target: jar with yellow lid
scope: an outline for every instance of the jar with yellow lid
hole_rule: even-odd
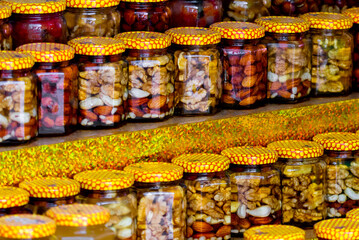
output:
[[[220,53],[217,46],[221,39],[221,34],[211,29],[191,27],[184,28],[176,28],[168,30],[166,33],[172,37],[172,49],[174,53],[175,61],[175,101],[176,107],[175,111],[177,115],[196,115],[213,114],[217,112],[222,92],[222,65],[220,57]]]
[[[295,17],[310,12],[319,12],[321,8],[322,0],[299,0],[301,1],[295,0],[296,1],[290,0],[272,0],[272,3],[270,11],[272,16],[291,16]],[[334,0],[330,0],[328,1],[332,1]]]
[[[44,216],[25,214],[20,214],[18,215],[5,216],[0,218],[0,240],[58,240],[54,235],[56,230],[56,222],[49,218]]]
[[[184,168],[184,183],[186,188],[187,208],[187,229],[186,234],[187,240],[191,238],[196,239],[210,240],[215,239],[231,239],[231,189],[226,171],[229,167],[229,159],[223,156],[215,154],[199,153],[195,154],[185,154],[171,160],[173,163]]]
[[[269,12],[271,4],[271,0],[226,0],[223,1],[224,5],[224,21],[232,21],[249,22],[253,22],[257,19],[264,16],[270,16],[270,12]]]
[[[355,240],[359,239],[359,223],[357,220],[345,218],[341,218],[343,219],[333,219],[325,220],[315,224],[314,226],[314,230],[318,240]]]
[[[328,211],[328,217],[345,217],[346,213],[352,209],[359,207],[359,135],[352,133],[333,132],[329,133],[325,133],[317,135],[312,139],[323,146],[325,151],[325,158],[327,165],[326,173],[327,185],[327,194],[326,198]]]
[[[67,7],[64,15],[66,20],[68,32],[68,40],[70,40],[79,37],[93,36],[96,37],[113,37],[120,32],[120,24],[121,18],[120,13],[117,9],[120,0],[105,0],[107,1],[99,0],[67,0]]]
[[[297,227],[292,226],[280,225],[267,225],[263,226],[253,227],[244,233],[244,240],[264,240],[262,239],[271,240],[305,240],[305,231]]]
[[[22,189],[15,187],[0,187],[0,217],[8,215],[20,214],[31,213],[25,209],[25,205],[29,202],[29,193],[26,191]]]
[[[173,57],[168,51],[168,47],[172,44],[170,37],[163,33],[147,32],[138,32],[128,32],[119,34],[115,38],[123,41],[126,47],[125,58],[129,65],[129,95],[127,103],[127,119],[136,121],[153,120],[162,120],[173,115],[174,109],[174,72],[175,68],[174,64]]]
[[[210,28],[215,30],[221,32],[222,38],[220,46],[222,51],[223,78],[222,106],[226,108],[253,108],[264,105],[266,101],[267,90],[267,49],[265,45],[261,44],[261,39],[265,34],[264,28],[253,23],[235,22],[222,22],[213,24]]]
[[[40,103],[38,107],[39,121],[39,135],[60,135],[67,134],[73,131],[77,123],[77,109],[78,105],[77,98],[77,85],[78,69],[76,64],[72,61],[75,53],[74,49],[66,45],[57,43],[31,43],[20,46],[16,49],[17,51],[30,53],[35,59],[36,64],[35,65],[33,71],[37,76],[39,80],[38,89]]]
[[[325,201],[326,191],[326,180],[325,175],[326,165],[322,158],[323,152],[323,148],[320,144],[311,141],[293,140],[284,140],[271,143],[267,146],[270,149],[277,151],[279,160],[276,166],[281,172],[282,200],[282,223],[292,225],[298,226],[303,228],[312,227],[314,223],[326,218],[327,214],[327,210]]]
[[[34,64],[34,59],[29,53],[21,53],[13,51],[1,51],[0,54],[0,123],[0,144],[15,144],[24,143],[36,137],[38,132],[37,127],[38,123],[37,116],[37,77],[30,71]]]
[[[180,183],[183,176],[183,168],[174,164],[159,162],[147,162],[143,163],[138,163],[125,167],[124,171],[134,174],[135,180],[135,186],[137,193],[138,208],[137,221],[137,239],[165,239],[169,240],[184,239],[186,230],[186,199],[184,190]]]
[[[264,17],[256,20],[257,23],[265,28],[266,32],[266,36],[263,43],[267,45],[268,51],[268,78],[267,97],[271,102],[282,103],[295,103],[304,100],[308,98],[311,90],[311,40],[305,36],[309,28],[309,23],[302,19],[293,17]]]
[[[109,220],[105,225],[108,228],[112,229],[116,234],[117,239],[136,240],[136,226],[137,204],[136,194],[131,189],[134,182],[134,178],[132,174],[117,170],[95,170],[91,171],[85,171],[74,176],[74,179],[78,181],[81,185],[81,191],[77,198],[78,203],[95,204],[107,208],[110,212],[111,216]]]
[[[63,13],[66,7],[66,1],[62,0],[3,0],[3,3],[9,4],[12,8],[12,14],[10,20],[12,27],[12,33],[13,47],[14,49],[26,43],[47,42],[66,43],[68,34],[65,19]]]
[[[0,50],[12,50],[12,36],[11,38],[12,31],[12,27],[10,24],[9,19],[11,15],[12,11],[11,7],[10,6],[3,3],[0,3]]]
[[[347,218],[352,219],[358,221],[359,219],[359,208],[354,208],[356,209],[353,209],[347,212],[346,217]]]
[[[122,60],[122,53],[125,49],[122,41],[111,38],[103,37],[81,37],[69,41],[68,44],[75,49],[76,57],[75,59],[78,64],[79,72],[78,82],[79,86],[78,90],[79,110],[78,122],[81,127],[86,128],[97,128],[116,127],[123,123],[125,116],[124,104],[127,99],[128,66],[126,62]]]
[[[87,204],[73,204],[71,205],[66,205],[54,207],[48,210],[45,214],[48,217],[52,219],[56,222],[56,231],[55,235],[57,238],[57,240],[82,239],[101,240],[116,240],[114,232],[107,228],[105,225],[110,219],[110,212],[105,208],[100,206]]]
[[[43,215],[46,211],[52,207],[63,205],[73,204],[75,201],[75,197],[80,191],[80,184],[76,181],[70,179],[60,178],[46,178],[42,179],[39,179],[21,182],[18,186],[30,193],[30,199],[27,208],[34,214]]]
[[[352,19],[349,17],[341,14],[329,13],[309,13],[302,16],[302,17],[310,22],[310,36],[312,40],[313,47],[312,58],[312,92],[314,96],[337,96],[350,94],[352,90],[352,81],[353,61],[352,57],[353,51],[353,38],[349,31],[353,24]]]
[[[277,152],[263,147],[254,147],[239,147],[222,150],[222,154],[230,159],[231,205],[232,237],[243,237],[243,233],[252,227],[271,224],[281,224],[281,195],[280,174],[278,170],[274,168],[274,164],[277,160]]]

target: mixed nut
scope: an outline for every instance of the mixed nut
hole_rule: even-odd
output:
[[[290,16],[297,16],[310,12],[319,12],[321,8],[321,4],[320,1],[322,0],[303,0],[299,1],[285,0],[272,0],[271,13],[272,15],[281,16],[279,15]]]
[[[258,18],[262,17],[263,16],[268,16],[270,15],[269,8],[270,4],[270,0],[269,1],[255,0],[230,0],[232,1],[227,1],[229,6],[225,6],[225,21],[230,20],[230,21],[253,22]]]

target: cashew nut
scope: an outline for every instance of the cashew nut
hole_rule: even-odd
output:
[[[257,217],[266,217],[270,215],[271,211],[271,207],[267,205],[266,205],[259,207],[253,210],[247,210],[247,213],[252,216]]]
[[[31,117],[30,118],[30,114],[26,112],[11,112],[9,115],[10,119],[17,122],[21,124],[24,124],[29,122]]]
[[[87,109],[85,110],[91,109],[96,107],[101,106],[104,104],[102,100],[100,98],[96,97],[92,97],[88,98],[80,102],[80,108],[83,109]]]
[[[6,117],[0,114],[0,126],[1,124],[4,128],[8,128],[6,127],[10,124],[9,123]]]
[[[346,202],[347,198],[348,197],[344,194],[340,194],[338,198],[338,203],[342,203]]]
[[[347,196],[352,200],[359,200],[359,194],[354,191],[354,190],[350,188],[346,188],[345,191],[344,191]]]
[[[247,209],[246,205],[242,204],[241,204],[237,211],[237,214],[239,218],[245,218],[246,216],[246,209]]]
[[[144,98],[149,96],[150,94],[149,92],[141,90],[142,89],[132,88],[129,92],[130,95],[135,98]]]
[[[114,107],[119,106],[122,104],[122,100],[121,98],[117,99],[114,99],[109,96],[106,95],[102,93],[100,93],[100,95],[99,95],[101,100],[102,100],[105,105]]]
[[[337,195],[328,195],[327,200],[329,202],[336,202],[337,201],[339,196]]]

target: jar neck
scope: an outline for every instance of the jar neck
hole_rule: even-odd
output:
[[[173,186],[180,185],[181,181],[182,180],[175,180],[177,181],[161,182],[150,183],[140,182],[135,182],[134,187],[137,188],[153,188],[155,189],[163,187]]]
[[[270,39],[280,41],[296,41],[303,40],[307,32],[299,33],[278,33],[266,32],[266,36],[265,39],[270,40]]]
[[[353,151],[336,151],[330,150],[326,150],[323,152],[327,155],[326,156],[333,158],[350,158],[359,157],[359,150]]]
[[[173,48],[176,50],[186,50],[184,51],[193,50],[193,51],[206,50],[212,48],[216,48],[217,46],[217,44],[203,45],[183,45],[175,44],[176,43],[172,44]]]
[[[248,165],[234,164],[230,164],[230,170],[234,172],[260,172],[269,171],[274,169],[273,164],[268,164],[252,165]]]
[[[0,78],[3,79],[7,79],[23,77],[28,76],[30,74],[31,68],[27,68],[29,69],[12,70],[0,70]]]
[[[319,29],[311,28],[310,30],[310,34],[318,35],[329,36],[337,35],[341,35],[346,32],[350,30],[342,29],[333,30],[331,29]]]
[[[318,157],[314,158],[278,158],[278,162],[294,164],[294,165],[297,164],[302,164],[304,162],[309,164],[309,163],[311,164],[319,162],[320,158],[321,157]]]
[[[21,14],[13,13],[11,16],[11,18],[17,21],[28,20],[40,20],[38,19],[45,20],[50,20],[54,18],[61,17],[63,16],[64,12],[65,11],[62,11],[53,13],[35,14]]]
[[[93,190],[81,189],[81,190],[80,194],[85,197],[88,198],[92,198],[111,199],[111,198],[127,196],[129,193],[130,195],[130,189],[128,188],[124,189],[114,190]]]
[[[202,173],[184,173],[183,178],[185,180],[195,180],[199,178],[219,178],[221,179],[226,177],[226,172],[224,171],[219,171],[221,172]]]
[[[113,55],[99,56],[78,55],[76,55],[76,61],[79,63],[86,63],[102,64],[112,62],[117,62],[121,60],[122,53],[117,55]]]
[[[123,2],[123,0],[120,4],[121,8],[126,9],[136,9],[143,10],[151,8],[165,7],[168,3],[168,1],[158,2],[142,2],[138,3],[128,2]]]
[[[163,55],[167,54],[167,48],[163,48],[165,49],[157,49],[145,50],[131,49],[127,49],[125,55],[129,57],[133,57],[137,58],[142,57],[149,57]]]
[[[100,224],[100,225],[81,226],[71,227],[73,226],[61,226],[57,225],[57,229],[56,230],[60,232],[64,232],[62,231],[63,229],[66,232],[70,231],[68,232],[76,231],[79,235],[86,234],[86,232],[94,231],[98,231],[103,232],[100,230],[105,230],[106,228],[104,224]],[[74,237],[76,238],[75,235]]]
[[[221,44],[223,46],[236,46],[253,45],[257,45],[260,41],[260,39],[228,39],[223,39],[222,37]]]
[[[56,198],[40,198],[30,197],[29,203],[31,204],[38,205],[42,205],[46,206],[48,204],[60,203],[62,201],[67,202],[75,199],[75,196],[66,196],[68,197]]]
[[[68,7],[67,6],[66,11],[76,13],[96,14],[102,13],[105,14],[109,14],[113,12],[114,11],[116,11],[117,7],[118,6],[111,6],[113,7],[96,8],[74,8]]]
[[[30,212],[25,210],[24,206],[13,206],[15,207],[5,208],[0,208],[0,217],[5,216],[9,214],[20,214],[29,213],[30,215]]]
[[[56,68],[65,67],[70,65],[70,61],[65,61],[61,62],[37,62],[34,67],[34,68],[38,69],[49,70]]]

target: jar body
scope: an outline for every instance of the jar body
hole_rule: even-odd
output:
[[[64,15],[66,19],[67,26],[69,34],[68,37],[68,41],[77,37],[91,36],[104,37],[113,37],[120,32],[120,23],[121,17],[119,11],[117,11],[116,6],[111,7],[99,8],[67,8]]]
[[[15,14],[14,12],[10,18],[13,29],[12,34],[13,45],[13,49],[14,49],[24,44],[30,43],[41,42],[46,42],[67,43],[67,37],[68,33],[64,16],[62,11],[57,13],[41,14]]]
[[[129,87],[128,112],[127,119],[132,120],[162,120],[173,115],[174,109],[174,74],[175,68],[172,55],[167,52],[167,49],[161,49],[157,50],[126,50],[126,60],[129,65]]]
[[[75,196],[68,196],[70,197],[56,198],[36,198],[30,197],[30,200],[26,207],[32,214],[40,215],[44,215],[46,211],[53,207],[64,205],[67,205],[75,203]]]
[[[5,19],[0,19],[0,40],[1,38],[0,45],[0,50],[10,50],[14,49],[12,47],[13,44],[12,41],[12,35],[11,37],[12,31],[12,27],[9,22],[9,18],[3,18]]]
[[[353,62],[352,58],[353,48],[353,36],[346,30],[329,30],[314,29],[310,30],[313,43],[313,48],[312,63],[313,67],[312,72],[313,77],[312,80],[313,96],[337,96],[350,94],[352,90],[352,80]]]
[[[222,39],[222,44],[223,83],[222,106],[226,108],[252,108],[264,105],[267,93],[267,49],[265,45],[259,43],[259,40],[228,40]]]
[[[270,164],[252,166],[231,164],[230,170],[231,192],[231,199],[233,208],[231,209],[232,223],[232,237],[242,237],[244,232],[251,227],[270,224],[281,224],[281,196],[280,175],[279,171],[275,169]]]
[[[354,37],[354,45],[353,64],[353,82],[352,80],[353,88],[357,91],[359,91],[359,24],[354,23],[352,30],[352,33]]]
[[[175,97],[176,109],[175,111],[177,115],[198,115],[213,114],[218,111],[217,107],[221,98],[222,92],[222,81],[221,77],[222,73],[222,65],[219,51],[215,45],[195,46],[190,46],[178,45],[174,47],[174,54],[176,66],[175,79]]]
[[[270,14],[268,7],[268,4],[265,4],[265,2],[261,0],[227,0],[225,6],[224,5],[225,13],[225,20],[234,21],[250,22],[254,22],[257,19],[263,16],[269,16]],[[269,3],[269,7],[270,5],[270,1],[268,1]]]
[[[267,33],[264,41],[267,45],[268,51],[268,82],[267,97],[271,102],[284,103],[295,103],[307,99],[311,90],[311,40],[303,35],[305,34],[279,34]]]
[[[57,240],[78,239],[104,240],[116,240],[116,238],[114,232],[107,228],[103,225],[93,225],[95,226],[81,227],[76,227],[58,226],[56,227],[56,231],[55,235],[57,238]]]
[[[169,5],[168,0],[163,2],[141,3],[125,2],[121,2],[119,8],[121,12],[121,32],[136,31],[145,31],[160,32],[164,32],[169,29],[170,21],[172,13],[168,5]]]
[[[286,0],[282,1],[272,0],[271,13],[272,15],[277,16],[283,15],[284,16],[292,16],[296,17],[309,12],[319,12],[321,8],[321,0],[308,0],[298,1]]]
[[[117,127],[125,120],[124,103],[127,99],[128,91],[127,93],[128,71],[127,63],[121,59],[121,55],[101,56],[93,56],[77,55],[77,59],[79,71],[79,90],[78,94],[79,102],[79,116],[78,121],[81,127],[88,128],[94,128]]]
[[[0,71],[0,92],[1,106],[0,117],[1,119],[0,144],[16,144],[23,143],[37,136],[38,132],[37,103],[37,79],[35,75],[29,71],[31,69],[24,69],[22,70],[6,70]]]

